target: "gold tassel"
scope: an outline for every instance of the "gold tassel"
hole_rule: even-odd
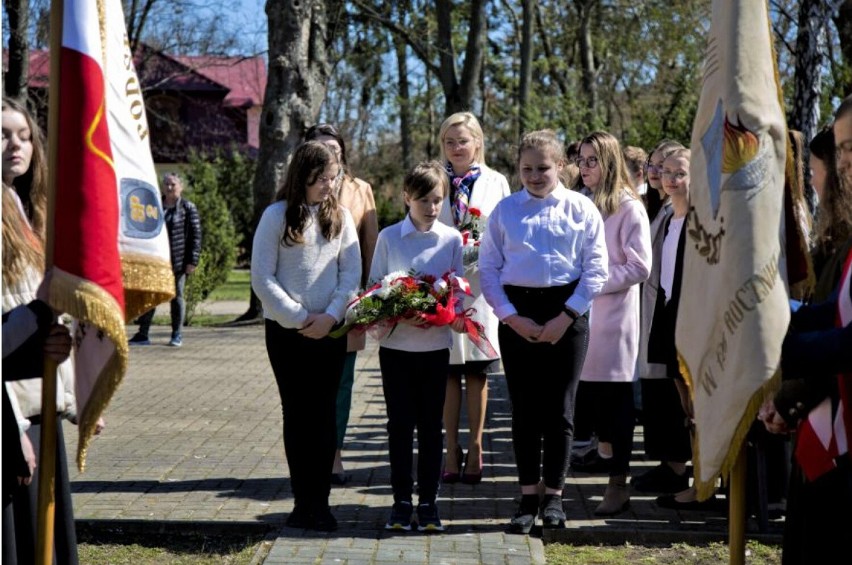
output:
[[[123,313],[119,304],[112,295],[96,284],[55,267],[51,283],[49,300],[52,306],[56,309],[66,313],[79,320],[84,320],[98,328],[113,343],[115,350],[96,380],[90,397],[86,405],[81,411],[78,405],[78,421],[79,435],[77,459],[78,469],[82,472],[85,467],[85,456],[98,419],[108,404],[124,376],[128,360],[128,350]]]

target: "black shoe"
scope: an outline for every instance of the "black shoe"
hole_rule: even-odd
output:
[[[548,529],[565,527],[566,516],[563,507],[562,500],[560,495],[550,494],[552,495],[544,495],[540,506],[539,515],[542,520],[542,527]]]
[[[570,466],[573,471],[585,473],[608,473],[611,466],[611,458],[604,458],[600,456],[598,451],[594,449],[581,456],[576,456],[572,454],[570,461]]]
[[[518,534],[529,534],[535,523],[536,514],[527,511],[519,510],[515,515],[510,522],[510,532]]]
[[[338,530],[338,524],[336,519],[331,512],[329,507],[327,505],[321,507],[314,512],[312,523],[309,528],[317,531],[326,532],[332,532]]]
[[[304,505],[297,504],[289,515],[286,520],[286,526],[293,528],[307,528],[312,525],[312,521],[310,513]]]
[[[683,502],[677,500],[674,494],[661,496],[656,498],[656,503],[659,507],[683,511],[726,512],[727,506],[724,501],[713,496],[704,501],[695,500]]]
[[[529,534],[533,526],[534,526],[539,504],[538,495],[522,495],[520,504],[518,510],[510,522],[509,529],[511,533],[522,534]]]
[[[689,478],[686,472],[679,476],[667,463],[662,463],[643,474],[632,478],[631,485],[636,491],[647,493],[658,493],[671,494],[683,491],[689,487]]]
[[[433,502],[431,503],[420,503],[417,508],[418,531],[423,532],[443,532],[445,529],[440,520],[436,504]]]
[[[148,336],[141,333],[137,333],[127,341],[131,345],[151,345],[151,342]]]
[[[412,502],[407,501],[400,501],[393,504],[390,516],[385,526],[385,530],[402,531],[412,531],[411,521],[413,510]]]

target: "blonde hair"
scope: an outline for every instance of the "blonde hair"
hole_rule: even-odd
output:
[[[517,154],[517,161],[519,162],[523,152],[531,149],[539,151],[550,157],[557,163],[561,162],[565,164],[565,152],[563,144],[559,141],[554,130],[548,129],[542,129],[529,132],[523,135],[519,144]]]
[[[670,158],[674,157],[679,158],[683,158],[689,161],[691,160],[691,151],[689,148],[681,147],[670,151],[665,154],[664,161]]]
[[[610,216],[618,210],[624,191],[628,192],[635,199],[640,199],[633,186],[623,155],[619,141],[609,133],[601,131],[596,131],[584,138],[580,144],[584,145],[589,144],[593,149],[597,158],[601,174],[601,182],[592,193],[592,198],[596,206],[605,218]]]
[[[444,142],[447,132],[451,127],[458,126],[464,127],[469,131],[473,138],[479,141],[479,146],[474,155],[474,161],[478,164],[485,165],[485,147],[483,131],[479,122],[475,115],[470,112],[457,112],[445,119],[440,128],[439,135],[441,150],[441,158],[443,162],[447,162],[448,158],[445,152],[444,146]]]
[[[2,276],[3,284],[7,286],[16,284],[24,278],[28,269],[33,268],[41,272],[44,268],[44,254],[41,240],[33,230],[20,208],[20,202],[13,188],[3,183],[2,190],[2,253],[3,269]]]

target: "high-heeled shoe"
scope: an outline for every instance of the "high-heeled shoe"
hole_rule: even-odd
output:
[[[467,472],[469,452],[465,458],[464,470],[461,476],[461,483],[469,485],[476,485],[480,483],[482,479],[482,472],[483,468],[482,457],[481,452],[479,458],[479,473],[469,473]]]
[[[459,482],[461,476],[461,472],[448,472],[445,467],[442,471],[441,479],[444,484],[451,484]],[[460,471],[462,467],[462,463],[464,455],[462,450],[460,446],[457,446],[456,453],[456,457]]]

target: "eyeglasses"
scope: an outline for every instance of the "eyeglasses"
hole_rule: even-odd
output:
[[[690,175],[687,173],[682,171],[674,172],[668,171],[664,171],[660,174],[664,179],[668,178],[669,179],[673,179],[679,181],[686,179]]]
[[[581,157],[577,158],[574,162],[578,168],[587,168],[592,169],[598,166],[599,161],[597,157],[592,156],[585,159]]]

